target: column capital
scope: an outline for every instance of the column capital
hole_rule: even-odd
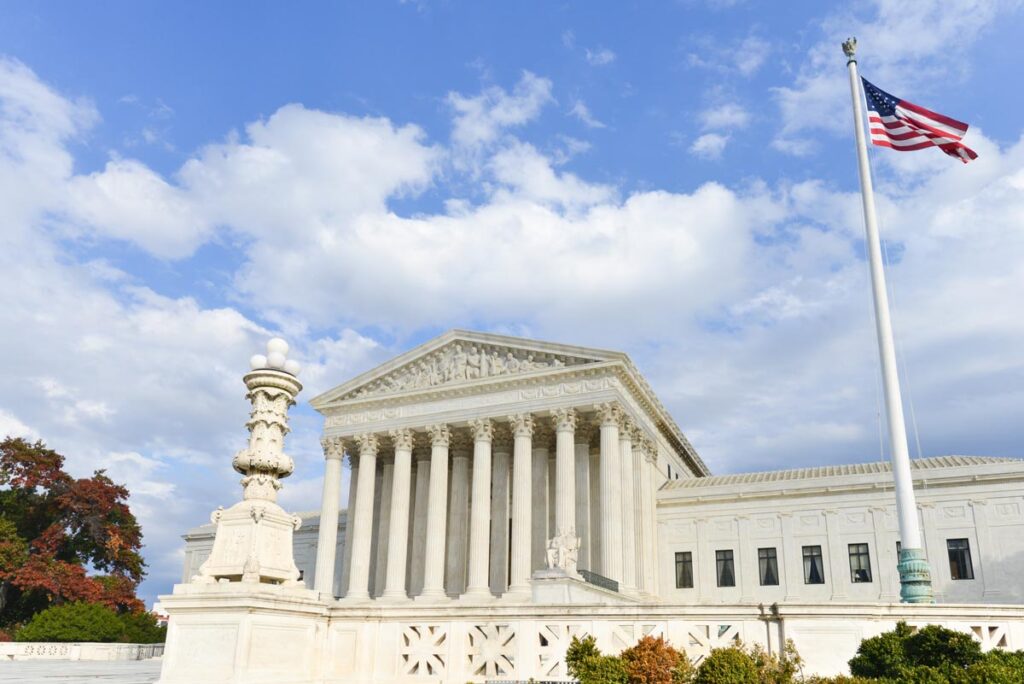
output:
[[[496,450],[500,450],[504,452],[508,452],[512,445],[512,433],[508,425],[503,422],[495,422],[494,427],[493,443]]]
[[[448,447],[451,439],[451,430],[447,425],[443,424],[427,426],[427,431],[430,437],[432,447]]]
[[[400,428],[389,431],[389,434],[396,450],[403,450],[410,451],[413,447],[414,433],[412,429],[408,428]]]
[[[571,432],[575,430],[578,420],[577,411],[572,408],[557,408],[552,411],[552,418],[556,432]]]
[[[546,420],[537,420],[534,425],[533,444],[533,448],[551,448],[554,436],[554,431],[552,425]]]
[[[616,402],[606,402],[597,405],[596,409],[601,427],[618,427],[619,423],[619,417],[622,411],[620,405]]]
[[[492,442],[494,437],[494,424],[490,419],[482,418],[471,421],[471,426],[474,442]]]
[[[534,420],[532,415],[528,413],[509,415],[508,420],[514,436],[517,437],[531,437],[534,431]]]
[[[619,434],[620,440],[632,440],[636,426],[635,421],[621,409],[618,415]]]
[[[465,457],[472,448],[472,442],[469,431],[461,429],[459,430],[452,430],[449,442],[453,457],[457,455]]]
[[[376,455],[379,448],[379,440],[376,434],[372,433],[364,433],[356,436],[356,441],[358,445],[360,456],[367,455]]]
[[[593,438],[595,431],[595,425],[593,421],[582,419],[580,419],[575,430],[575,443],[579,445],[590,445],[593,440]]]
[[[342,460],[344,455],[345,449],[344,441],[340,438],[336,437],[325,437],[321,439],[321,445],[325,456],[325,460]]]

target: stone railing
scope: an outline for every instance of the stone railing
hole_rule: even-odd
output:
[[[114,661],[141,660],[163,656],[164,644],[139,644],[84,642],[64,643],[42,642],[2,642],[0,646],[0,662],[12,660],[55,660]]]

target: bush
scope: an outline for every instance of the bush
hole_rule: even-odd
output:
[[[592,636],[587,636],[580,640],[574,636],[566,653],[566,663],[569,674],[582,684],[628,684],[629,680],[624,663],[620,658],[603,655],[596,646],[596,639]]]
[[[981,660],[982,656],[980,644],[969,635],[936,625],[927,625],[904,639],[904,650],[907,660],[911,666],[927,666],[941,669],[947,667],[955,669],[963,669]]]
[[[854,677],[897,678],[909,665],[904,648],[904,642],[914,631],[902,620],[894,630],[862,641],[855,655],[849,662],[851,673]]]
[[[693,665],[685,655],[667,643],[663,637],[646,636],[631,648],[624,651],[620,656],[624,663],[630,684],[689,684],[693,679],[695,672]]]
[[[22,642],[115,642],[124,634],[125,626],[114,611],[98,604],[80,603],[71,603],[51,607],[37,614],[24,626],[15,633],[15,640]]]
[[[752,657],[740,645],[727,648],[713,649],[709,655],[701,662],[694,680],[694,684],[759,684],[759,675],[757,665]]]
[[[155,616],[147,612],[139,612],[135,613],[127,613],[118,617],[125,628],[119,641],[130,643],[139,643],[143,644],[162,643],[166,640],[166,626],[158,625]]]

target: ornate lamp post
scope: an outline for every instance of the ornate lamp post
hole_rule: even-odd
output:
[[[301,369],[299,363],[287,358],[288,344],[279,337],[268,341],[266,355],[256,354],[250,360],[251,371],[243,377],[252,407],[247,427],[250,433],[248,447],[235,454],[231,465],[242,475],[243,499],[226,510],[219,508],[211,514],[211,521],[218,526],[211,555],[192,579],[193,583],[233,582],[302,585],[293,555],[292,534],[300,526],[300,519],[285,512],[276,502],[282,479],[293,472],[294,462],[283,450],[284,437],[289,431],[287,414],[302,386],[296,377]]]

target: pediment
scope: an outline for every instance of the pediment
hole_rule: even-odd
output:
[[[548,371],[624,358],[621,353],[468,331],[452,331],[313,399],[311,403],[317,409],[339,402],[417,391],[423,391],[521,375],[538,374]]]

